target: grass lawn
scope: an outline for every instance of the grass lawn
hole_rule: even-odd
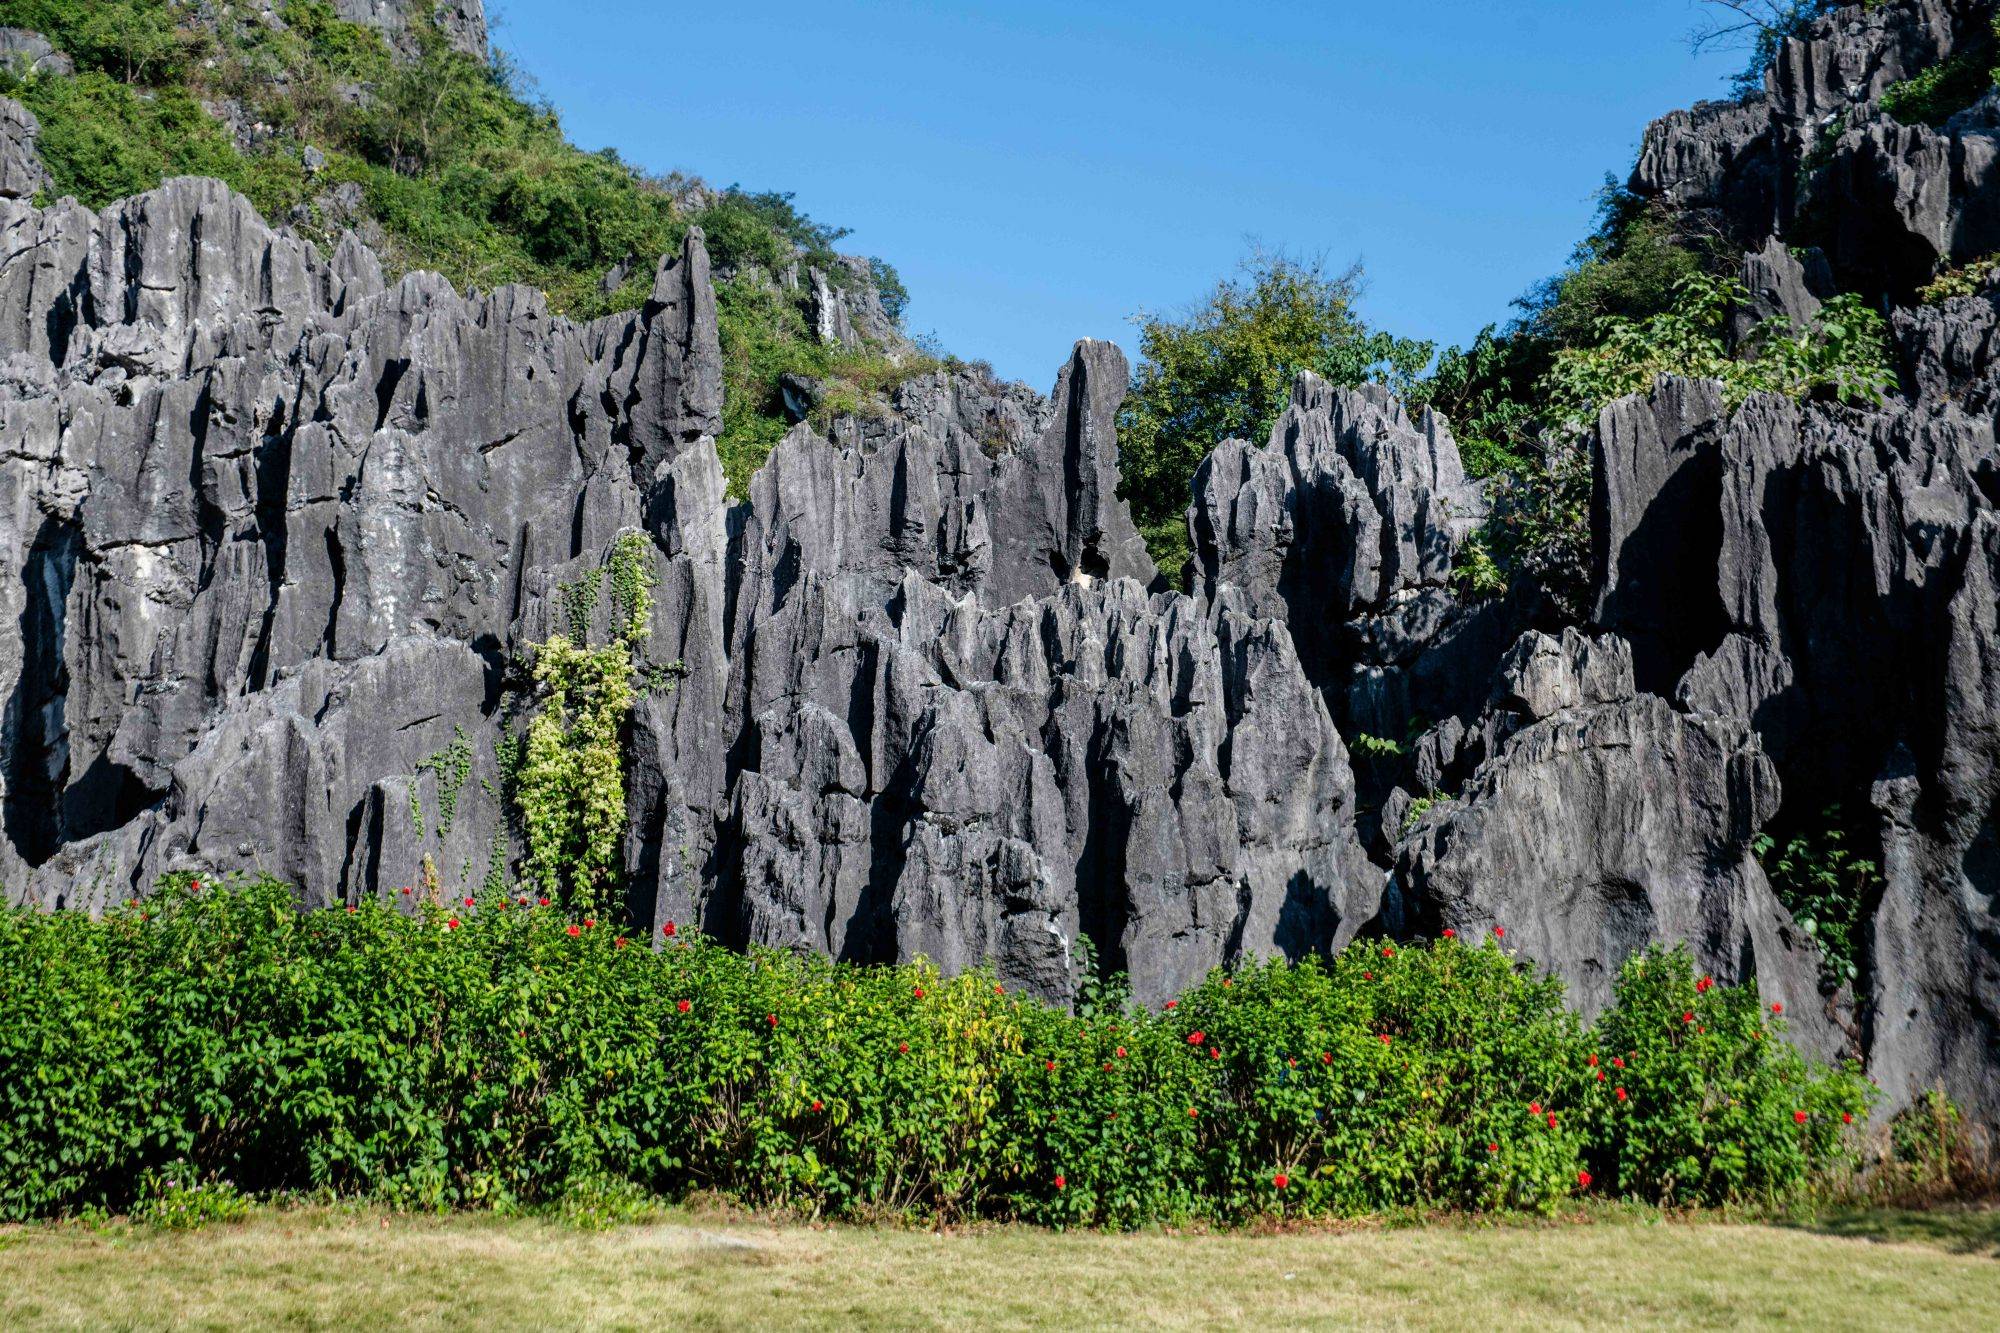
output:
[[[1258,1234],[1061,1234],[1009,1226],[958,1233],[804,1225],[672,1211],[657,1221],[590,1233],[546,1221],[474,1215],[437,1219],[349,1209],[261,1210],[248,1221],[181,1233],[126,1225],[0,1227],[0,1328],[255,1327],[839,1327],[1352,1326],[1602,1328],[1611,1324],[2000,1329],[2000,1211],[1860,1212],[1778,1227],[1621,1216],[1564,1224],[1379,1226]]]

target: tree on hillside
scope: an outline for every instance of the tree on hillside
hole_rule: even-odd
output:
[[[1353,308],[1362,283],[1359,264],[1331,274],[1319,259],[1301,260],[1258,250],[1243,263],[1238,277],[1221,280],[1204,300],[1177,317],[1144,312],[1136,316],[1142,357],[1118,425],[1123,492],[1157,562],[1171,578],[1188,556],[1184,518],[1192,477],[1201,460],[1218,442],[1235,437],[1262,443],[1285,404],[1294,377],[1307,369],[1341,386],[1376,380],[1405,390],[1430,361],[1433,345],[1369,329]]]

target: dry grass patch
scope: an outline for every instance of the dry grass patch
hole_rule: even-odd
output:
[[[0,1327],[672,1327],[1196,1327],[1247,1324],[1429,1327],[1780,1324],[1853,1328],[2000,1328],[2000,1214],[1966,1212],[1938,1223],[1860,1213],[1809,1228],[1619,1220],[1590,1225],[1431,1226],[1253,1234],[1063,1234],[1006,1226],[959,1234],[877,1228],[807,1226],[676,1212],[661,1222],[587,1233],[544,1221],[463,1215],[440,1219],[332,1209],[261,1212],[248,1222],[181,1234],[121,1226],[0,1228]]]

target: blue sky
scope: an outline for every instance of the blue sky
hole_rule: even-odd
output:
[[[995,3],[587,0],[492,0],[498,44],[518,56],[583,147],[611,146],[642,168],[695,172],[714,184],[789,191],[814,218],[854,230],[840,248],[891,259],[912,293],[908,322],[962,356],[989,358],[1001,373],[1045,388],[1076,337],[1111,337],[1134,349],[1133,312],[1182,309],[1240,261],[1251,244],[1366,264],[1365,315],[1396,333],[1456,342],[1509,315],[1509,302],[1559,265],[1592,220],[1592,195],[1607,170],[1625,173],[1650,118],[1722,90],[1739,54],[1691,55],[1686,36],[1702,15],[1694,0],[1424,0],[1404,4],[1029,0]]]

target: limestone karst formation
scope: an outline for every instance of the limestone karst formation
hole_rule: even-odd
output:
[[[0,877],[9,899],[87,907],[137,893],[173,868],[269,870],[313,905],[393,892],[430,866],[467,893],[520,856],[494,754],[532,689],[521,664],[624,532],[644,533],[656,583],[643,658],[657,665],[628,722],[624,866],[637,919],[694,921],[725,941],[811,948],[849,959],[994,963],[1005,981],[1060,1000],[1077,986],[1081,933],[1150,1000],[1233,958],[1335,949],[1361,932],[1506,931],[1595,1007],[1621,959],[1650,940],[1685,940],[1718,979],[1755,978],[1815,1052],[1859,1054],[1895,1103],[1938,1081],[1980,1117],[2000,1115],[2000,293],[1915,301],[1933,271],[2000,250],[2000,93],[1935,129],[1896,123],[1879,98],[1989,21],[1986,5],[1922,0],[1838,11],[1783,48],[1761,97],[1674,113],[1648,130],[1632,187],[1744,238],[1745,330],[1773,314],[1808,322],[1836,289],[1888,303],[1901,388],[1877,411],[1756,396],[1733,412],[1710,383],[1672,380],[1606,408],[1591,433],[1593,574],[1582,623],[1453,586],[1453,557],[1486,508],[1441,417],[1304,376],[1268,441],[1220,441],[1195,478],[1188,514],[1195,564],[1185,592],[1154,568],[1119,495],[1116,418],[1130,370],[1113,344],[1077,343],[1046,397],[952,366],[897,386],[884,416],[796,425],[736,502],[716,458],[724,386],[708,251],[698,229],[662,260],[643,308],[578,325],[524,287],[466,294],[423,272],[394,283],[356,235],[323,253],[212,180],[178,179],[99,211],[35,199],[44,182],[32,115],[0,100],[0,625]],[[1867,812],[1885,881],[1865,910],[1859,981],[1833,989],[1750,849],[1778,813],[1839,800]],[[1360,791],[1349,749],[1359,734],[1413,738],[1408,778],[1389,792]],[[867,298],[825,287],[824,338],[883,323]],[[1808,177],[1824,248],[1791,247]],[[432,757],[459,741],[470,765],[447,792]],[[478,3],[455,6],[454,40],[484,46]]]

